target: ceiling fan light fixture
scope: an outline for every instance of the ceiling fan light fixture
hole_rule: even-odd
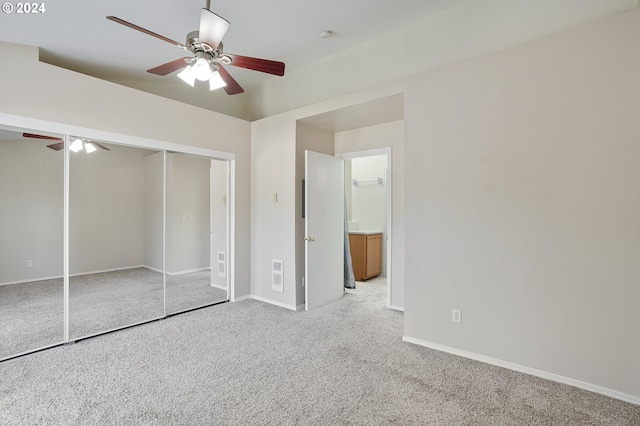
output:
[[[82,150],[84,146],[84,144],[83,140],[79,139],[75,139],[73,143],[69,146],[69,149],[74,152],[78,152]]]
[[[196,60],[197,61],[193,64],[192,69],[194,77],[200,81],[207,81],[211,76],[213,72],[211,65],[206,58],[201,57]]]
[[[194,87],[195,79],[197,77],[195,77],[193,72],[192,65],[188,65],[184,70],[177,75],[177,76],[192,87]]]
[[[227,86],[226,82],[223,80],[219,72],[215,70],[211,75],[209,79],[210,91],[211,91]]]
[[[85,142],[84,146],[87,153],[91,153],[97,150],[97,149],[93,144],[89,142]]]

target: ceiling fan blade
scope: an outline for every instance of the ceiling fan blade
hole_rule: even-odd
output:
[[[176,41],[163,36],[153,32],[131,23],[114,16],[107,16],[106,18],[112,21],[126,26],[133,29],[154,37],[167,42],[175,45],[184,49],[184,45]]]
[[[179,58],[175,60],[153,68],[146,71],[147,72],[158,75],[162,76],[167,75],[179,69],[183,68],[187,66],[186,59],[189,59],[189,57],[185,57],[183,58]]]
[[[223,80],[227,85],[223,88],[228,95],[240,94],[244,92],[244,90],[230,74],[220,65],[218,71],[220,75]]]
[[[47,147],[52,149],[56,151],[59,151],[63,149],[64,147],[64,142],[59,142],[54,144],[48,145],[47,146]]]
[[[28,138],[33,138],[50,140],[54,140],[63,141],[63,139],[59,137],[48,136],[35,134],[27,133],[23,133],[23,137]]]
[[[222,55],[231,58],[231,62],[229,65],[253,70],[271,74],[279,76],[283,76],[285,71],[285,64],[281,62],[263,59],[255,58],[232,54],[225,53]]]
[[[227,20],[219,16],[204,7],[201,12],[201,16],[198,40],[207,44],[215,51],[229,28],[230,24]]]
[[[93,141],[88,141],[88,142],[97,147],[104,150],[111,151],[109,148],[97,142]]]

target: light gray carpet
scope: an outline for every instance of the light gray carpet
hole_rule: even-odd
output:
[[[310,312],[294,312],[252,300],[219,305],[0,363],[0,425],[299,425],[548,425],[640,425],[640,407],[582,390],[402,342],[402,313],[384,308],[385,283],[375,280],[363,283],[336,302]]]
[[[32,349],[60,342],[64,340],[63,295],[63,279],[58,279],[0,286],[0,358]]]
[[[74,339],[164,316],[164,299],[162,274],[145,268],[136,268],[118,271],[79,276],[70,278],[70,337]],[[63,279],[55,279],[4,286],[0,286],[0,358],[49,345],[63,342]],[[167,277],[167,314],[173,313],[226,300],[226,291],[210,286],[210,271],[202,271]]]

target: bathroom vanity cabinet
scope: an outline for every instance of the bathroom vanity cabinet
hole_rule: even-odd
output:
[[[361,231],[349,231],[349,236],[350,250],[355,278],[356,281],[363,281],[372,278],[381,274],[382,270],[382,238],[383,234],[381,232]]]

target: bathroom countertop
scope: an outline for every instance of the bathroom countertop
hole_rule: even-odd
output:
[[[364,235],[369,235],[380,234],[383,232],[382,231],[362,230],[349,230],[348,232],[349,234]]]

